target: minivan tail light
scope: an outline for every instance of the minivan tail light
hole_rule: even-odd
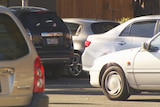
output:
[[[37,57],[34,63],[34,93],[43,93],[45,88],[45,74],[43,64],[41,62],[40,57]]]
[[[91,43],[91,41],[85,41],[85,47],[89,47]]]

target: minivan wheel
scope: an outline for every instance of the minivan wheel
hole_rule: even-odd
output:
[[[112,66],[108,68],[107,68],[104,73],[102,78],[102,82],[101,86],[102,84],[103,93],[111,100],[125,100],[131,95],[128,92],[127,88],[127,84],[125,76],[121,68],[117,66]]]
[[[82,71],[82,66],[81,59],[81,55],[77,53],[74,53],[73,61],[69,68],[68,67],[68,72],[70,76],[75,77],[77,77],[81,75]]]

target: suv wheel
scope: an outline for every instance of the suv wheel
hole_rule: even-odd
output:
[[[70,76],[75,77],[77,77],[81,75],[82,73],[82,66],[81,59],[81,55],[77,53],[74,53],[73,61],[69,68],[68,67],[68,72]]]

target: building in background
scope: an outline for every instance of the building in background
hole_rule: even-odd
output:
[[[35,6],[47,8],[53,11],[56,11],[56,0],[28,0],[28,5],[31,6]],[[22,0],[0,0],[1,1],[6,1],[7,3],[6,2],[7,6],[13,6],[22,5]]]
[[[87,18],[102,19],[115,20],[119,20],[123,18],[130,18],[138,16],[154,14],[159,14],[160,12],[160,0],[28,0],[28,5],[33,6],[37,6],[47,8],[51,10],[56,11],[59,15],[60,17],[65,18],[69,17],[76,18]],[[9,6],[22,5],[22,0],[0,0],[0,4],[5,6]]]
[[[61,17],[70,17],[91,18],[102,19],[117,20],[122,18],[123,17],[133,17],[133,5],[132,0],[57,0],[57,8],[56,8],[58,13],[59,13]]]

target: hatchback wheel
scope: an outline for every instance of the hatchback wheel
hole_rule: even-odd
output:
[[[107,68],[104,73],[102,79],[102,86],[104,94],[111,100],[125,100],[130,96],[127,89],[127,84],[125,76],[121,68],[117,66],[112,66],[108,68]]]
[[[73,77],[77,77],[81,75],[82,71],[81,57],[81,55],[77,53],[74,53],[73,62],[68,69],[68,71],[69,75]]]

